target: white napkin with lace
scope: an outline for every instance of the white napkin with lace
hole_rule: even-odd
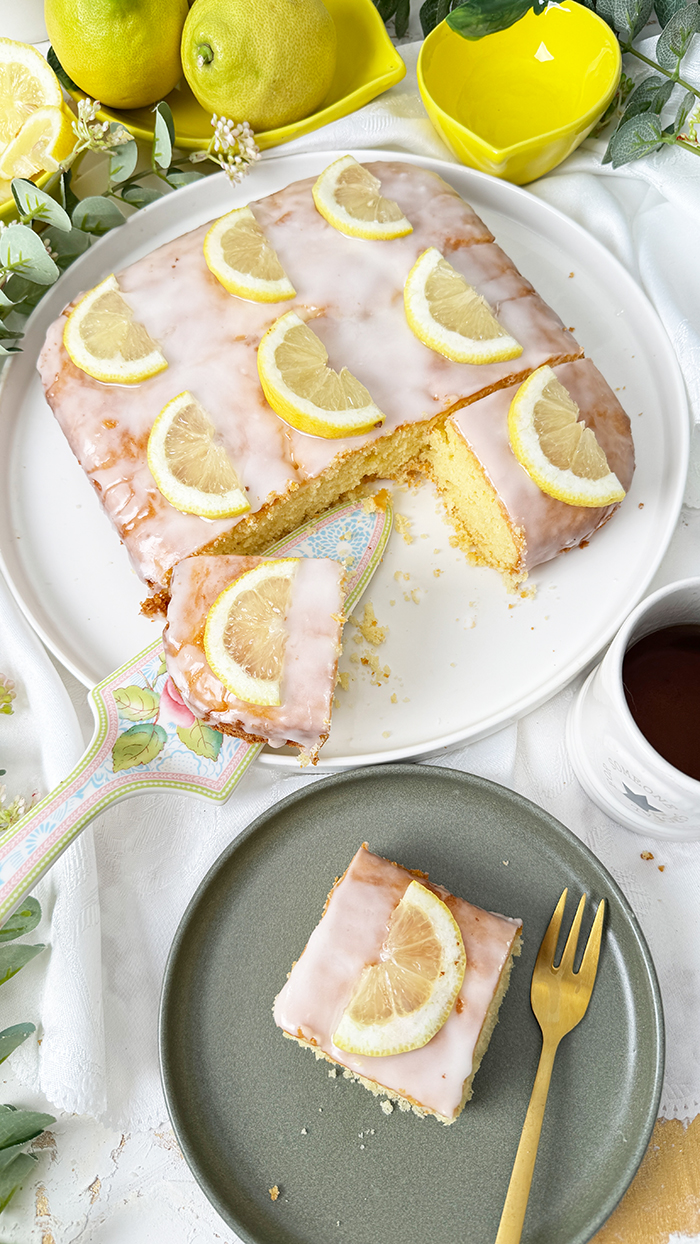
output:
[[[43,937],[52,947],[1,990],[3,1024],[31,1018],[43,1026],[42,1044],[27,1042],[15,1056],[18,1073],[65,1110],[92,1114],[117,1127],[144,1131],[167,1118],[159,1082],[156,1038],[159,991],[169,945],[190,896],[219,853],[254,817],[287,794],[318,779],[313,775],[285,775],[254,765],[226,806],[217,810],[175,795],[142,795],[106,812],[59,861],[37,891],[45,910]],[[660,976],[667,1021],[667,1068],[661,1107],[665,1117],[691,1117],[700,1112],[700,844],[661,845],[622,829],[599,812],[577,785],[564,748],[564,722],[580,679],[543,708],[496,735],[444,758],[438,763],[479,774],[520,791],[559,818],[593,849],[622,887],[641,922]],[[556,171],[529,188],[589,228],[630,268],[655,304],[680,358],[696,421],[700,421],[700,343],[697,326],[697,291],[700,286],[700,160],[682,152],[664,152],[614,173],[600,165],[603,142],[588,142]],[[19,684],[16,716],[0,718],[0,753],[11,793],[48,789],[67,771],[78,752],[76,717],[47,658],[6,593],[0,587],[0,670]],[[404,81],[357,113],[285,146],[284,152],[379,147],[452,160],[423,110],[414,78],[418,43],[401,46],[409,70]],[[655,584],[699,572],[700,511],[687,510]],[[88,727],[81,689],[66,675],[82,723]],[[688,500],[700,506],[700,469],[691,482]]]

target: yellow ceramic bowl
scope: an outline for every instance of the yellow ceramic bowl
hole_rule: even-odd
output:
[[[337,28],[337,64],[330,90],[320,109],[300,121],[254,135],[260,149],[271,147],[298,137],[351,113],[402,79],[406,71],[404,63],[392,43],[372,0],[324,0]],[[177,148],[188,150],[205,148],[212,135],[210,117],[196,100],[183,78],[180,88],[171,92],[167,99],[173,114]],[[104,107],[97,114],[101,120],[119,120],[138,139],[150,142],[154,131],[153,111],[149,108],[118,111]],[[76,100],[85,92],[70,92]]]
[[[466,40],[442,22],[427,37],[420,52],[417,69],[419,89],[432,123],[461,162],[482,171],[521,184],[537,179],[558,164],[581,143],[612,99],[620,79],[621,57],[618,41],[608,26],[595,13],[572,0],[566,0],[537,16],[531,11],[510,28],[475,41]]]

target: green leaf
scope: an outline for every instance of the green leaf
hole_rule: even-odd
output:
[[[632,118],[621,126],[612,137],[609,146],[610,159],[614,169],[651,153],[669,140],[663,135],[658,115],[646,113]]]
[[[37,926],[41,918],[41,907],[37,900],[31,896],[23,900],[20,906],[8,919],[0,929],[0,943],[10,941],[30,932]]]
[[[652,75],[643,80],[635,89],[629,97],[622,120],[623,123],[632,117],[647,112],[660,114],[664,105],[672,93],[675,84],[671,79],[657,75]]]
[[[18,347],[9,347],[5,348],[0,342],[0,356],[5,356],[21,352],[21,349]],[[3,707],[0,711],[7,712],[7,710]]]
[[[161,726],[140,724],[132,727],[118,737],[112,749],[113,771],[117,772],[148,763],[160,754],[167,741],[167,733]]]
[[[180,188],[204,177],[206,175],[195,171],[181,171],[177,169],[168,170],[166,178],[168,184],[176,189]]]
[[[63,203],[66,211],[71,215],[79,200],[71,188],[72,174],[72,169],[69,169],[62,173]]]
[[[696,1],[679,10],[671,17],[658,39],[656,47],[656,58],[661,66],[671,72],[677,72],[683,58],[688,51],[694,35],[700,32],[700,5]]]
[[[143,722],[157,716],[160,702],[160,695],[148,689],[133,685],[116,689],[113,694],[121,715],[134,722]]]
[[[134,171],[138,158],[138,149],[136,141],[132,139],[128,142],[112,148],[109,154],[109,176],[110,184],[118,184],[126,180]]]
[[[395,34],[397,38],[403,38],[406,34],[408,30],[410,14],[410,0],[398,0],[395,18]]]
[[[69,76],[63,68],[53,48],[49,47],[47,54],[47,61],[63,86],[69,91],[81,91],[77,85]]]
[[[29,181],[15,177],[11,184],[12,193],[20,215],[25,223],[32,220],[38,220],[44,223],[52,225],[61,230],[68,232],[71,227],[70,219],[64,209],[48,194]]]
[[[21,224],[12,224],[0,234],[0,266],[6,270],[28,278],[34,283],[44,286],[53,284],[59,275],[59,269],[48,254],[39,236],[30,228]]]
[[[35,1030],[35,1025],[31,1023],[21,1023],[8,1028],[0,1032],[0,1064],[6,1060]]]
[[[158,166],[165,169],[169,168],[172,158],[172,150],[174,139],[174,127],[171,110],[164,101],[155,106],[155,124],[152,159],[153,167]]]
[[[24,1145],[28,1142],[24,1142],[17,1145],[11,1146],[0,1150],[0,1171],[4,1170],[15,1158],[18,1154],[22,1152]]]
[[[85,252],[90,247],[90,235],[73,227],[69,233],[60,232],[50,227],[45,232],[43,236],[48,240],[52,250],[56,255],[56,262],[60,270],[63,271],[72,264],[77,257]]]
[[[6,308],[11,307],[15,305],[13,301],[7,297],[3,290],[0,290],[0,308]]]
[[[40,1135],[44,1130],[56,1121],[54,1117],[43,1113],[23,1110],[18,1110],[14,1108],[0,1112],[0,1150],[18,1144],[24,1144]]]
[[[222,743],[222,733],[195,720],[192,726],[188,727],[177,726],[177,734],[184,745],[197,755],[216,761],[218,758]]]
[[[16,1191],[20,1188],[22,1184],[34,1170],[37,1164],[37,1158],[32,1155],[24,1153],[19,1153],[10,1164],[0,1171],[0,1212],[3,1211]]]
[[[394,15],[396,11],[398,0],[374,0],[375,4],[382,19],[386,24]]]
[[[4,323],[0,321],[0,339],[6,340],[9,339],[21,339],[24,335],[19,329],[10,327]],[[0,703],[2,707],[1,711],[12,713],[14,711],[11,706],[8,710],[4,695],[0,695]]]
[[[654,7],[658,19],[661,26],[665,27],[676,12],[687,6],[687,0],[656,0]]]
[[[451,0],[425,0],[420,9],[419,14],[423,33],[425,37],[439,24],[446,18],[452,6]]]
[[[647,23],[653,7],[653,0],[613,0],[613,23],[615,31],[626,39],[634,39]]]
[[[125,219],[118,207],[113,201],[102,196],[90,196],[78,202],[72,214],[73,225],[84,232],[101,236],[113,229],[124,224]]]
[[[679,105],[673,125],[672,130],[674,137],[681,133],[684,127],[690,113],[693,109],[697,101],[695,94],[691,91],[687,91],[683,97]]]
[[[16,974],[29,962],[46,948],[42,943],[34,945],[0,945],[0,985],[4,984]]]
[[[531,6],[530,0],[468,0],[452,10],[446,20],[449,27],[467,39],[476,40],[490,34],[510,27],[527,13]]]
[[[13,301],[15,313],[19,315],[28,315],[46,293],[45,287],[18,275],[11,275],[4,288],[5,292]]]
[[[122,193],[122,198],[131,205],[137,208],[143,208],[163,196],[163,191],[149,188],[138,185],[133,185],[126,188]]]

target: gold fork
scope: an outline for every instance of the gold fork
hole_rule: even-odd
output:
[[[541,1056],[500,1222],[495,1244],[519,1244],[526,1211],[554,1060],[560,1042],[581,1020],[586,1013],[596,976],[606,900],[600,901],[578,972],[572,971],[586,898],[585,893],[579,903],[559,965],[555,968],[554,961],[568,890],[564,889],[543,939],[534,968],[531,987],[531,1005],[543,1036]]]

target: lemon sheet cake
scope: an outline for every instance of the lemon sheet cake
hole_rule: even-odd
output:
[[[278,747],[288,743],[299,748],[303,759],[313,762],[329,731],[343,624],[343,566],[330,559],[267,559],[251,556],[193,556],[180,562],[173,573],[164,639],[167,669],[188,708],[204,723],[232,735]],[[270,683],[278,683],[278,703],[240,699],[214,672],[209,657],[230,684],[236,685],[242,673],[226,665],[226,652],[237,658],[249,675],[258,674],[257,687],[244,677],[240,690],[247,695],[270,701]],[[223,628],[211,635],[211,610],[221,598],[224,609]],[[239,590],[233,600],[222,598],[235,584]]]
[[[453,1123],[472,1094],[472,1082],[490,1040],[508,984],[514,956],[520,953],[521,921],[482,910],[429,881],[426,874],[408,870],[373,853],[363,844],[331,891],[322,916],[274,1003],[274,1019],[285,1035],[313,1051],[317,1056],[340,1066],[372,1092],[398,1102],[401,1109],[414,1109],[417,1114],[431,1114],[447,1125]],[[416,943],[427,944],[428,925],[445,944],[446,966],[454,958],[449,930],[442,932],[451,917],[461,935],[466,961],[450,1011],[433,1036],[423,1045],[387,1055],[358,1054],[339,1047],[334,1038],[346,1045],[362,1045],[362,1035],[347,1025],[363,974],[389,961],[399,969],[387,991],[385,973],[379,989],[384,1015],[377,1028],[394,1023],[398,996],[411,997],[402,964],[419,973],[424,965],[416,963]],[[411,886],[419,891],[418,923],[404,924],[404,955],[393,922],[411,895]],[[430,1002],[412,1016],[403,1012],[389,1040],[395,1042],[404,1029],[413,1041],[420,1039],[420,1027]],[[382,1035],[371,1032],[370,1041],[383,1041]],[[392,986],[397,991],[387,1003]]]
[[[470,206],[436,174],[412,164],[387,161],[366,166],[380,180],[382,194],[397,202],[413,228],[409,234],[380,242],[345,236],[316,210],[310,178],[251,204],[251,210],[297,294],[293,299],[273,304],[232,296],[207,266],[203,249],[208,225],[163,246],[117,275],[117,286],[139,333],[143,329],[168,365],[139,384],[103,383],[72,362],[63,340],[69,307],[50,328],[38,365],[48,401],[144,582],[156,596],[167,589],[172,568],[195,552],[256,554],[368,477],[393,478],[419,456],[431,432],[449,413],[525,378],[537,368],[577,358],[583,353],[571,334],[520,273]],[[347,367],[386,418],[380,427],[353,437],[308,435],[281,419],[267,403],[258,373],[257,351],[265,332],[289,310],[314,331],[338,372]],[[148,464],[148,438],[160,412],[183,393],[190,393],[210,422],[214,439],[230,463],[250,508],[246,513],[217,519],[177,509],[160,490]],[[480,363],[456,362],[422,343],[409,326],[404,305],[405,280],[421,255],[432,247],[487,301],[505,334],[522,348],[515,358]],[[91,329],[97,346],[106,320]],[[517,476],[523,469],[513,458],[507,469]]]

